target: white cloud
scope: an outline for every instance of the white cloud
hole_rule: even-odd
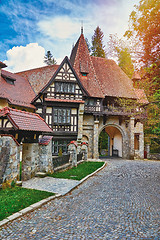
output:
[[[16,72],[31,69],[33,68],[45,66],[44,62],[45,49],[42,47],[37,44],[39,43],[29,43],[31,44],[27,44],[24,48],[24,46],[20,46],[14,47],[11,49],[7,51],[7,58],[9,59],[4,61],[7,66],[9,66],[6,70],[14,72]]]
[[[80,24],[79,20],[69,18],[68,16],[58,16],[56,17],[52,17],[38,22],[39,31],[43,33],[45,35],[53,39],[65,39],[69,38],[73,35],[79,31]]]

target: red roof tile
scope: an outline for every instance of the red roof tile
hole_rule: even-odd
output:
[[[82,84],[89,94],[90,96],[104,98],[100,84],[96,76],[94,68],[91,57],[90,56],[86,42],[83,34],[81,34],[81,35],[72,51],[70,58],[71,63],[77,74]],[[87,76],[85,77],[82,76],[82,73],[87,73]]]
[[[142,80],[141,79],[141,78],[138,72],[136,70],[133,74],[132,79]]]
[[[91,57],[97,77],[101,85],[103,90],[103,94],[106,96],[118,97],[131,98],[135,98],[136,100],[137,96],[135,94],[134,89],[132,83],[132,81],[113,60],[97,57]]]
[[[82,33],[71,53],[70,60],[78,75],[82,83],[88,92],[92,97],[100,97],[102,98],[106,96],[121,97],[133,98],[137,98],[134,91],[133,87],[132,82],[121,69],[113,60],[109,60],[104,58],[96,57],[91,57],[89,53],[87,45]],[[82,76],[81,72],[88,73],[86,78]]]
[[[148,104],[149,102],[143,89],[140,89],[134,88],[134,90],[138,99],[138,102],[144,104]]]
[[[36,108],[31,104],[30,104],[32,99],[35,97],[35,94],[30,84],[27,79],[22,78],[22,77],[4,70],[1,70],[0,83],[0,98],[4,98],[8,100],[10,103],[15,105],[27,107],[32,108]],[[13,85],[7,82],[6,79],[9,79],[13,81],[14,83]]]
[[[7,116],[10,121],[16,130],[37,131],[35,132],[53,132],[52,130],[38,114],[22,111],[6,107],[0,110],[0,117],[5,116]]]
[[[58,69],[59,65],[49,65],[51,66],[47,66],[39,68],[29,70],[21,72],[18,72],[17,74],[27,79],[30,83],[36,94],[37,95],[44,86],[48,83],[55,72]]]

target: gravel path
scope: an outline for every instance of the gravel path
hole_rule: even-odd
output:
[[[101,171],[89,179],[69,194],[59,199],[53,200],[40,208],[2,227],[0,234],[0,239],[34,239],[38,240],[43,239],[72,239],[76,240],[80,239],[128,239],[126,240],[135,239],[160,239],[159,231],[160,209],[160,179],[159,175],[160,169],[160,162],[152,161],[140,161],[118,160],[108,160],[108,165]]]

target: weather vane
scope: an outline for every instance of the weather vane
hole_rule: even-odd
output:
[[[81,34],[83,34],[83,19],[81,22]]]

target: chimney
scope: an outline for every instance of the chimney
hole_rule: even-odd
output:
[[[7,65],[0,61],[0,78],[1,76],[1,69],[7,67]]]

